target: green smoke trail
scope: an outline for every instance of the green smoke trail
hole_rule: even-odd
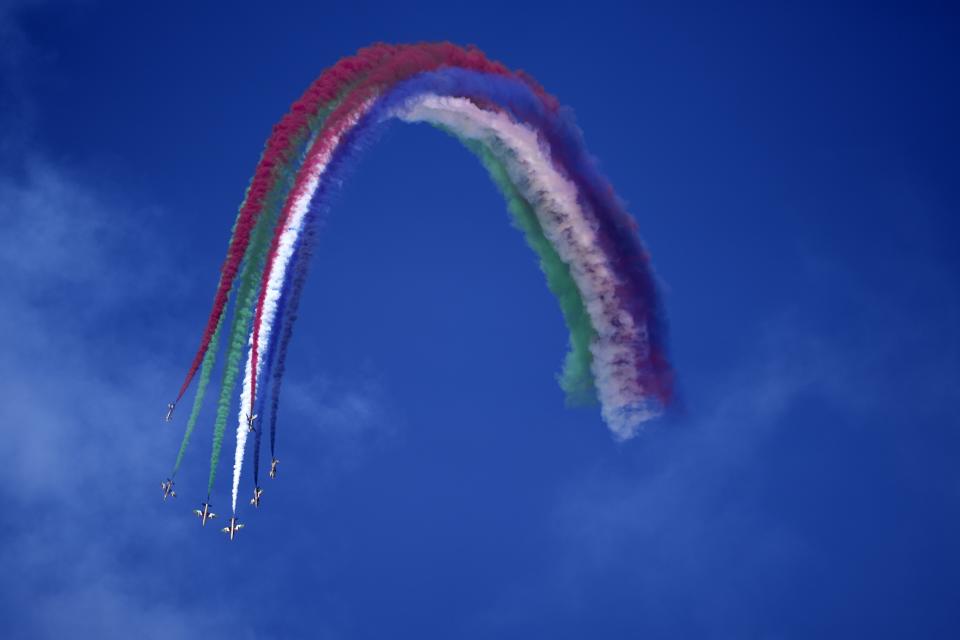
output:
[[[201,410],[206,391],[210,381],[219,347],[220,335],[226,313],[224,309],[218,318],[216,327],[202,362],[198,386],[191,412],[176,460],[171,475],[171,479],[175,476],[181,464]],[[233,225],[230,235],[231,240],[228,244],[228,251],[237,227],[239,216]]]
[[[290,188],[292,173],[286,170],[268,194],[261,214],[253,231],[238,278],[237,296],[228,339],[221,389],[215,420],[208,486],[208,494],[212,492],[233,392],[240,372],[240,363],[247,341],[258,295],[266,258],[281,207]]]
[[[559,300],[563,316],[570,333],[570,349],[565,358],[562,372],[559,376],[559,384],[566,394],[567,405],[584,405],[596,402],[596,395],[591,367],[592,357],[589,347],[596,334],[588,315],[581,296],[567,266],[546,237],[531,205],[514,186],[504,165],[488,146],[477,140],[460,138],[450,131],[446,131],[457,138],[478,157],[489,173],[491,178],[506,200],[514,225],[522,231],[528,245],[539,257],[540,267],[547,279],[548,288]]]
[[[191,436],[199,416],[206,390],[211,379],[220,337],[220,333],[223,323],[223,314],[219,319],[214,333],[211,339],[211,346],[205,354],[202,363],[198,387],[183,439],[171,474],[171,478],[175,477],[184,457]]]
[[[276,224],[283,206],[294,185],[296,177],[305,159],[313,138],[320,130],[328,117],[357,83],[352,83],[335,99],[323,105],[309,118],[307,127],[292,138],[290,144],[292,151],[289,163],[279,171],[276,181],[264,201],[262,212],[252,234],[243,265],[237,279],[238,284],[234,315],[227,343],[227,352],[214,429],[208,485],[208,493],[212,493],[232,396],[240,371],[240,365],[254,313],[265,266],[265,261]]]

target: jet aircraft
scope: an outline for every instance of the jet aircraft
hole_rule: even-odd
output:
[[[260,487],[255,487],[253,494],[253,498],[250,500],[250,504],[258,508],[260,503],[260,501],[263,491]]]
[[[230,520],[229,526],[223,528],[221,532],[229,534],[229,539],[233,540],[236,535],[240,529],[241,529],[245,526],[237,520],[236,516],[232,516]]]
[[[172,422],[173,413],[175,408],[175,403],[171,402],[167,406],[167,412],[164,419],[165,422]]]
[[[254,415],[247,414],[247,419],[248,433],[255,432],[254,422],[258,416],[254,414]]]
[[[212,519],[216,517],[216,514],[211,511],[211,505],[207,502],[203,502],[200,508],[194,510],[194,514],[198,516],[201,520],[202,527],[206,525],[205,524],[208,519]]]
[[[169,496],[175,498],[176,494],[174,488],[174,484],[172,480],[168,478],[164,483],[163,481],[161,485],[163,493],[163,498],[164,502]]]
[[[271,479],[275,479],[277,475],[277,466],[280,460],[273,458],[271,462],[271,466],[269,476]]]

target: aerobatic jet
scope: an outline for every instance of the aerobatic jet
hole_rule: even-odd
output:
[[[174,484],[172,480],[168,478],[164,483],[163,481],[161,485],[163,493],[163,498],[164,502],[169,496],[175,498],[176,494],[174,488]]]
[[[216,514],[211,511],[211,505],[207,502],[203,502],[200,508],[194,510],[195,515],[197,515],[201,520],[202,527],[206,525],[205,524],[208,519],[212,519],[216,517]]]
[[[255,487],[253,494],[253,498],[250,500],[250,504],[258,508],[259,506],[261,497],[263,492],[260,487]]]
[[[173,413],[175,408],[175,403],[171,402],[167,406],[167,412],[164,419],[165,422],[172,422]]]
[[[256,414],[252,415],[248,414],[247,419],[248,433],[255,432],[254,423],[258,416]]]
[[[237,520],[236,516],[232,516],[230,520],[229,526],[223,528],[221,532],[229,534],[229,539],[233,540],[236,535],[238,531],[245,526]]]
[[[271,462],[271,466],[269,476],[271,479],[275,479],[277,474],[277,466],[280,460],[273,458]]]

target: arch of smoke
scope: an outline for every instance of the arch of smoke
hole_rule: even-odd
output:
[[[332,134],[323,148],[309,162],[303,170],[307,176],[302,188],[291,194],[289,219],[280,236],[273,261],[266,266],[268,276],[257,342],[258,353],[264,354],[271,333],[279,299],[287,270],[309,209],[310,202],[319,185],[328,164],[343,135],[357,123],[373,104],[372,100],[366,102],[349,116],[337,131]],[[233,475],[232,507],[235,512],[247,436],[248,432],[246,416],[251,414],[254,400],[251,396],[253,329],[248,340],[248,352],[241,392]],[[263,359],[258,357],[256,376],[260,375]]]
[[[636,364],[648,351],[646,326],[638,327],[619,301],[615,289],[619,281],[598,243],[593,214],[578,204],[576,187],[553,166],[547,146],[532,129],[511,119],[504,113],[483,110],[465,98],[426,94],[410,100],[388,115],[409,122],[422,121],[447,127],[462,137],[482,142],[502,162],[515,186],[532,205],[546,236],[570,270],[597,334],[591,344],[592,368],[604,420],[618,439],[625,440],[635,435],[641,424],[660,413],[646,400],[644,391],[636,380]],[[258,353],[265,353],[284,279],[310,204],[332,155],[342,136],[360,120],[375,101],[369,100],[354,112],[304,170],[308,173],[303,188],[293,195],[288,223],[282,232],[274,259],[268,266],[267,288],[257,339]],[[247,433],[246,417],[252,410],[251,386],[252,352],[250,348],[246,363],[238,423],[233,480],[232,503],[235,512]],[[263,363],[260,358],[256,373],[258,377]],[[254,343],[251,331],[249,347]]]
[[[458,135],[484,143],[504,165],[513,183],[533,207],[546,235],[570,269],[597,334],[591,345],[592,367],[604,419],[619,440],[634,436],[642,423],[659,414],[646,399],[644,391],[636,380],[637,363],[649,353],[646,326],[638,327],[617,298],[616,291],[618,280],[597,240],[593,214],[578,203],[576,187],[554,167],[546,144],[530,127],[512,120],[505,113],[483,110],[467,99],[427,94],[410,100],[396,112],[396,116],[408,122],[425,121],[450,129]]]

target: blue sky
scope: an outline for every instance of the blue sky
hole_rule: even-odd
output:
[[[947,3],[793,8],[721,4],[494,3],[473,4],[281,3],[237,9],[201,2],[163,7],[126,3],[7,1],[0,3],[0,315],[0,417],[7,454],[0,475],[0,635],[6,638],[188,638],[661,638],[956,637],[958,600],[960,339],[959,180],[958,18]],[[163,407],[176,391],[206,318],[235,211],[271,125],[322,69],[367,43],[426,39],[477,44],[492,57],[528,71],[576,112],[589,146],[638,221],[661,281],[683,404],[632,442],[615,444],[595,408],[567,409],[555,380],[567,342],[559,310],[483,168],[453,141],[426,127],[396,125],[365,156],[340,196],[318,244],[289,365],[278,438],[281,477],[266,484],[261,512],[240,512],[248,526],[233,545],[189,515],[205,493],[211,415],[202,421],[177,482],[178,499],[162,504],[158,486],[173,462],[186,415],[162,425]],[[225,514],[230,492],[224,463],[212,503]]]

